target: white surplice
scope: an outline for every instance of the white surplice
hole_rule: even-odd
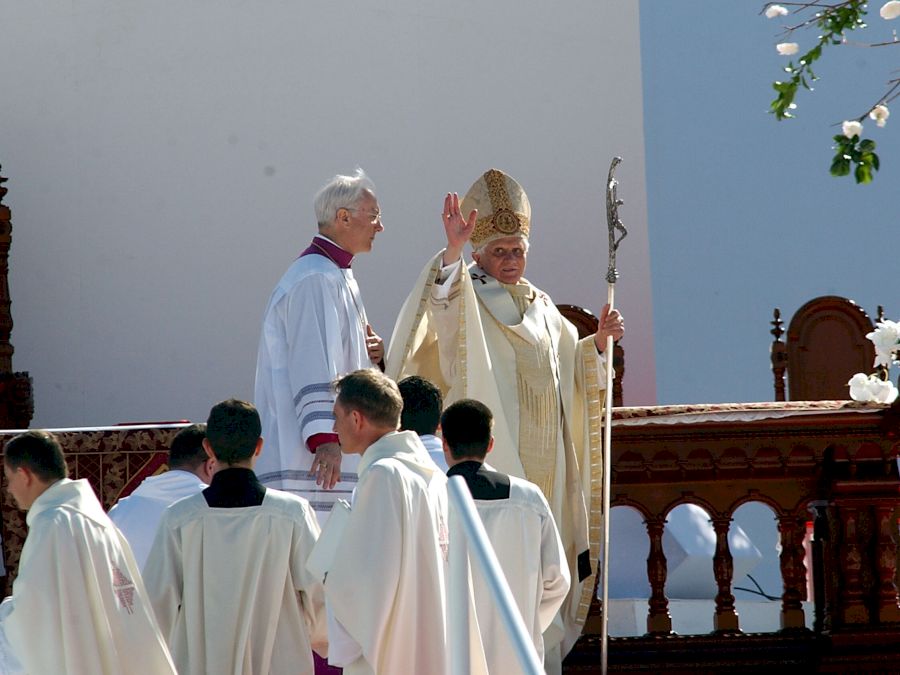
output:
[[[23,548],[12,596],[3,605],[2,628],[11,649],[26,674],[35,675],[73,673],[99,675],[162,675],[176,672],[147,596],[136,562],[126,541],[104,511],[87,480],[63,479],[52,485],[34,501],[26,516],[29,532]]]
[[[126,538],[141,569],[144,567],[161,517],[167,507],[179,500],[197,493],[208,486],[192,472],[174,469],[158,475],[148,477],[128,496],[118,501],[109,511],[109,516]]]
[[[312,647],[322,655],[328,654],[322,584],[306,571],[305,562],[319,534],[319,525],[308,503],[296,496],[268,488],[261,505],[238,508],[209,508],[202,493],[180,500],[164,513],[145,570],[145,579],[161,630],[167,639],[179,672],[224,675],[313,675]]]
[[[305,443],[313,434],[333,432],[333,380],[359,369],[372,367],[365,341],[366,316],[359,289],[351,269],[342,269],[327,257],[313,254],[300,257],[290,267],[273,290],[264,318],[258,353],[254,402],[260,414],[266,447],[255,466],[259,480],[268,486],[292,492],[306,498],[321,519],[329,513],[336,498],[349,499],[357,479],[356,468],[357,456],[343,456],[340,480],[332,490],[322,490],[308,474],[314,457]]]
[[[561,315],[548,295],[524,281],[533,298],[523,315],[508,290],[473,263],[453,281],[442,267],[442,252],[437,253],[424,268],[399,314],[388,349],[386,373],[396,380],[417,373],[441,387],[446,405],[465,397],[483,401],[493,411],[495,444],[490,463],[501,472],[548,486],[546,496],[561,536],[573,584],[560,612],[559,628],[565,630],[561,653],[566,654],[580,634],[593,596],[594,572],[579,581],[588,568],[596,572],[600,540],[602,474],[601,431],[605,381],[604,357],[597,353],[592,336],[578,340],[576,328]],[[554,420],[557,431],[555,443],[543,451],[551,469],[547,476],[528,476],[520,454],[520,408],[516,341],[530,345],[546,345],[547,352],[541,355],[558,393],[559,420]]]
[[[548,504],[538,486],[509,475],[510,487],[507,499],[475,499],[474,503],[540,659],[544,658],[544,633],[551,625],[569,590],[570,576],[561,540]],[[519,662],[483,575],[473,572],[475,606],[487,663],[490,673],[506,673]]]
[[[445,570],[448,547],[446,477],[430,459],[417,434],[406,431],[388,433],[365,450],[359,465],[359,481],[350,513],[325,582],[325,592],[329,610],[361,654],[354,662],[341,664],[346,675],[373,673],[380,675],[418,674],[441,675],[448,672],[449,657],[446,634]],[[341,650],[346,653],[353,651],[344,645]]]

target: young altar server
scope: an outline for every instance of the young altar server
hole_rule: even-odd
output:
[[[54,435],[43,431],[29,431],[11,439],[4,448],[4,470],[8,490],[18,506],[27,512],[28,533],[21,556],[12,595],[4,600],[0,614],[4,650],[0,662],[5,672],[24,672],[32,675],[78,673],[97,675],[145,674],[152,675],[173,674],[176,670],[156,621],[136,563],[126,540],[107,516],[87,480],[70,480],[62,450]]]
[[[439,426],[443,403],[442,395],[438,387],[428,380],[419,376],[410,376],[398,382],[398,386],[403,402],[403,408],[401,414],[401,430],[407,430],[416,432],[432,459],[445,473],[448,468],[444,455],[442,440],[436,434]]]
[[[381,675],[419,674],[440,675],[448,671],[445,596],[445,566],[448,544],[446,478],[430,458],[415,431],[398,431],[402,401],[397,385],[377,370],[369,369],[351,373],[336,382],[335,427],[344,453],[360,455],[358,484],[325,581],[326,600],[329,611],[329,663],[343,667],[346,675],[376,674]]]
[[[305,570],[305,561],[319,534],[318,522],[306,499],[262,486],[252,468],[263,447],[258,413],[251,404],[232,399],[216,404],[210,412],[204,444],[208,454],[216,459],[216,469],[209,487],[198,494],[175,503],[164,513],[145,568],[145,580],[161,629],[167,639],[179,672],[224,675],[313,674],[312,648],[322,655],[328,654],[322,584]]]
[[[169,470],[158,475],[152,475],[143,480],[130,495],[118,501],[109,511],[109,516],[129,542],[139,566],[143,569],[160,520],[165,509],[176,501],[195,494],[206,488],[212,476],[214,461],[207,454],[203,446],[206,424],[194,424],[180,430],[173,439],[168,455]]]
[[[543,633],[549,629],[569,590],[570,576],[563,546],[547,501],[539,488],[530,482],[492,470],[483,464],[493,445],[493,414],[482,402],[464,398],[447,407],[441,418],[444,450],[449,468],[448,477],[459,475],[465,479],[517,605],[540,658],[545,656]],[[506,672],[518,663],[511,641],[505,631],[496,605],[482,575],[472,573],[476,611],[488,668],[491,673]],[[554,643],[562,639],[560,634],[548,636]]]

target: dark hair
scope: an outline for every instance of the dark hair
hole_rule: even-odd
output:
[[[191,424],[182,429],[175,435],[171,444],[168,456],[168,462],[170,469],[184,468],[191,471],[196,470],[208,457],[203,447],[202,442],[206,436],[206,424]]]
[[[467,457],[484,458],[487,453],[492,436],[493,416],[489,408],[479,401],[472,399],[462,399],[448,406],[441,417],[442,436],[450,450],[451,455],[455,460]]]
[[[403,401],[396,383],[376,369],[362,369],[349,374],[336,381],[334,385],[338,401],[346,410],[356,410],[365,416],[369,421],[378,426],[384,426],[396,429],[399,425]]]
[[[400,429],[413,431],[420,435],[434,434],[440,422],[441,411],[443,406],[443,401],[440,389],[430,381],[419,376],[411,376],[399,381],[398,386],[403,402],[400,425]]]
[[[244,461],[252,457],[261,434],[261,424],[259,414],[253,405],[247,402],[235,399],[228,399],[217,404],[211,409],[207,422],[206,436],[216,458],[224,464],[233,464]]]
[[[30,471],[42,481],[49,483],[68,477],[68,470],[62,449],[56,437],[51,433],[39,430],[33,430],[25,432],[14,437],[7,442],[4,449],[4,461],[13,470],[24,467]]]

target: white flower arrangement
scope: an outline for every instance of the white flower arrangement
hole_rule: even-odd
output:
[[[888,378],[889,369],[893,365],[900,365],[900,323],[883,319],[877,324],[876,329],[866,335],[875,347],[875,358],[873,366],[881,369],[881,374],[873,374],[857,373],[848,382],[851,398],[856,401],[886,403],[893,403],[900,393],[893,383]]]

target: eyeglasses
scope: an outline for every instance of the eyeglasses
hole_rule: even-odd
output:
[[[380,211],[376,212],[371,212],[364,214],[370,216],[370,223],[374,225],[382,222],[383,212]],[[353,211],[355,212],[361,210],[356,208],[350,207],[342,207],[349,211]]]
[[[511,257],[515,259],[523,259],[526,254],[526,250],[522,248],[516,247],[509,249],[499,247],[497,248],[490,249],[486,252],[492,257],[499,260],[506,259],[507,257]]]

